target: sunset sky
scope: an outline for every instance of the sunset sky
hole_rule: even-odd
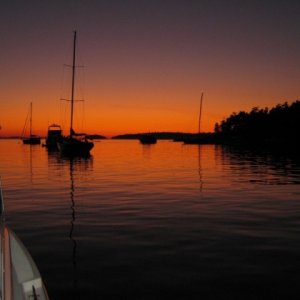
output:
[[[71,64],[73,31],[78,30],[78,65],[85,67],[78,69],[76,98],[86,100],[75,104],[75,130],[112,136],[118,134],[151,131],[175,131],[196,132],[198,128],[199,103],[202,91],[204,95],[202,122],[202,131],[213,131],[214,124],[236,111],[249,110],[253,107],[271,107],[286,100],[289,104],[300,97],[300,1],[181,0],[147,0],[128,1],[114,0],[63,0],[26,0],[1,0],[0,21],[0,39],[1,43],[0,68],[0,136],[20,135],[29,109],[29,103],[33,101],[33,132],[44,136],[50,123],[60,123],[67,131],[69,124],[68,104],[59,98],[70,98],[70,69],[63,64]]]

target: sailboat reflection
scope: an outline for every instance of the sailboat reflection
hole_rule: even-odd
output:
[[[62,206],[67,208],[66,214],[67,218],[67,227],[65,231],[64,237],[66,240],[68,247],[67,254],[67,260],[65,261],[66,269],[65,273],[67,277],[66,281],[70,283],[71,288],[68,287],[68,293],[72,293],[69,299],[83,299],[81,292],[82,288],[80,278],[80,266],[78,258],[78,254],[80,254],[80,246],[81,246],[79,237],[80,233],[79,223],[80,219],[80,205],[81,201],[80,186],[87,186],[83,182],[85,178],[90,178],[90,173],[93,168],[93,155],[86,158],[77,156],[75,157],[62,156],[58,151],[54,152],[48,151],[48,169],[52,180],[57,182],[54,184],[64,191],[64,198],[67,202]]]
[[[199,191],[202,192],[203,187],[202,170],[202,156],[201,147],[203,146],[199,145],[198,146],[198,167],[199,183]]]
[[[27,167],[28,165],[28,176],[25,177],[29,179],[30,186],[34,184],[34,178],[36,174],[35,169],[36,169],[35,166],[37,155],[38,148],[36,148],[36,145],[28,145],[28,147],[22,149],[23,158],[26,164]]]
[[[76,234],[78,231],[78,227],[76,231],[76,222],[78,214],[78,203],[79,198],[78,191],[78,186],[82,180],[92,167],[93,161],[91,155],[87,158],[79,157],[70,157],[60,156],[58,153],[57,157],[57,164],[61,167],[63,167],[59,169],[63,170],[62,176],[66,175],[69,180],[69,191],[70,225],[68,233],[69,240],[70,240],[72,249],[71,260],[73,270],[72,271],[73,278],[71,279],[73,284],[72,291],[73,299],[80,299],[80,288],[79,281],[78,262],[77,258],[78,250],[78,237]],[[52,154],[49,159],[53,159]]]
[[[74,291],[77,291],[78,286],[77,269],[76,253],[77,249],[77,242],[73,235],[75,227],[76,215],[75,196],[74,175],[73,176],[74,168],[74,158],[70,158],[70,193],[71,207],[70,205],[71,213],[71,219],[70,223],[71,225],[69,235],[69,237],[73,245],[72,257],[72,261],[74,270],[74,276],[73,280],[74,286]]]

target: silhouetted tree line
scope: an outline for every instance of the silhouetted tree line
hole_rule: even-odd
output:
[[[280,104],[270,109],[266,108],[262,109],[255,107],[249,112],[242,111],[238,113],[234,113],[220,123],[221,124],[215,123],[215,134],[224,142],[248,143],[283,144],[283,143],[290,144],[299,144],[298,140],[300,131],[300,101],[298,100],[289,105],[286,101],[284,104]]]

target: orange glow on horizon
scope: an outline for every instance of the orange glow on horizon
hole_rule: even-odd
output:
[[[121,134],[147,132],[160,132],[164,131],[175,132],[197,132],[198,128],[198,123],[200,96],[196,95],[195,91],[190,94],[178,96],[174,95],[174,92],[170,91],[170,97],[166,98],[156,98],[152,103],[150,97],[143,96],[143,101],[139,101],[140,94],[134,98],[130,97],[127,99],[123,94],[122,103],[115,100],[119,97],[114,95],[117,98],[107,97],[104,101],[99,97],[88,95],[92,100],[86,101],[84,109],[81,104],[75,104],[74,130],[80,132],[85,132],[91,134],[99,134],[109,137]],[[221,95],[215,94],[213,100],[210,95],[204,94],[201,127],[201,132],[213,132],[215,123],[221,121],[232,113],[242,110],[249,111],[253,106],[266,107],[270,107],[285,101],[275,100],[259,104],[248,101],[241,105],[240,101],[231,99],[225,107],[224,100],[220,101]],[[37,134],[41,136],[46,136],[48,126],[54,123],[61,125],[64,131],[64,134],[68,134],[69,128],[69,113],[68,104],[64,104],[63,108],[59,107],[60,103],[59,100],[50,102],[38,100],[33,102],[33,134]],[[20,136],[24,125],[29,106],[29,102],[22,101],[20,104],[16,103],[7,103],[1,107],[0,124],[2,128],[0,132],[0,136],[6,137],[11,136]],[[3,111],[10,112],[3,115]]]

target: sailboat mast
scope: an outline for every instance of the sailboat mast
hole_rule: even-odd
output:
[[[201,124],[201,119],[202,109],[203,95],[203,91],[201,95],[200,105],[199,120],[198,134],[200,134]]]
[[[32,134],[32,102],[30,102],[30,138]]]
[[[74,100],[74,96],[75,90],[74,92],[75,84],[75,72],[76,54],[76,31],[74,31],[73,51],[73,55],[72,70],[72,80],[71,97],[71,110],[70,127],[70,137],[72,137],[73,133],[73,116]]]

